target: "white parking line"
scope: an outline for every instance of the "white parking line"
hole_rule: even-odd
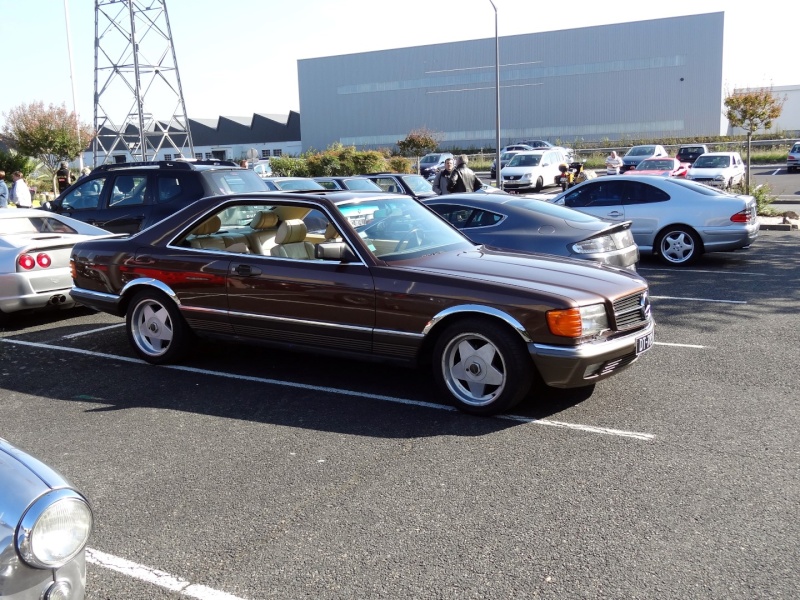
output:
[[[124,326],[126,324],[124,323],[120,323],[96,329],[65,335],[60,339],[69,339],[91,334]]]
[[[242,598],[201,585],[194,584],[165,572],[147,567],[119,557],[90,548],[86,548],[86,562],[104,567],[128,576],[160,587],[179,594],[200,600],[244,600]]]
[[[713,299],[709,299],[689,297],[683,297],[661,296],[651,295],[650,298],[655,299],[681,300],[686,301],[705,302],[716,303],[739,304],[747,304],[747,301],[727,300]]]
[[[751,276],[770,277],[774,276],[772,274],[760,272],[753,272],[721,270],[686,269],[681,269],[679,273],[689,273],[718,274],[728,276],[739,276],[746,275]],[[659,271],[677,273],[675,269],[651,267],[641,267],[637,265],[637,271]],[[760,258],[765,255],[759,254]],[[785,258],[784,254],[779,256]]]
[[[775,170],[771,175],[776,175],[782,171],[784,169],[779,168]]]
[[[670,343],[664,342],[654,342],[655,345],[669,346],[674,347],[691,348],[700,349],[704,349],[708,346],[689,344]]]
[[[458,412],[457,407],[403,398],[316,385],[252,376],[242,375],[178,365],[164,365],[160,368],[266,384],[354,397],[391,402],[398,404],[416,406],[451,412]],[[534,424],[566,428],[594,433],[641,440],[652,440],[656,436],[652,434],[585,425],[559,422],[513,415],[498,415],[499,418]],[[89,350],[4,338],[0,342],[67,352],[143,365],[150,364],[140,359],[102,353]]]

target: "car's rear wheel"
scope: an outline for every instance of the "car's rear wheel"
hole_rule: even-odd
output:
[[[696,260],[703,252],[702,243],[695,231],[685,227],[675,226],[663,230],[659,235],[657,241],[656,246],[660,259],[667,264],[681,266],[690,264]]]
[[[164,294],[156,290],[143,290],[135,295],[128,306],[127,317],[127,334],[130,342],[140,357],[153,364],[164,364],[176,361],[183,356],[187,349],[191,331],[174,303]]]
[[[543,188],[543,181],[542,177],[538,177],[538,178],[534,187],[534,191],[537,193],[541,192]]]
[[[434,376],[444,391],[452,396],[458,408],[466,412],[479,415],[490,415],[504,412],[514,407],[530,391],[534,376],[534,368],[525,345],[519,336],[504,325],[477,317],[458,321],[449,326],[438,339],[434,351]]]

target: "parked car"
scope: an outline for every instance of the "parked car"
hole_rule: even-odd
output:
[[[703,144],[694,144],[692,145],[686,145],[680,146],[676,154],[676,157],[679,161],[691,164],[701,155],[710,152],[707,146]]]
[[[511,158],[520,152],[519,150],[513,150],[511,151],[502,152],[500,157],[501,163],[501,170],[507,165]],[[496,158],[492,162],[490,170],[490,178],[495,180],[497,175],[496,162]]]
[[[286,191],[293,190],[297,191],[318,190],[324,190],[324,187],[313,179],[306,177],[269,177],[262,180],[266,185],[268,190],[273,191]]]
[[[372,181],[380,187],[385,192],[408,195],[419,200],[437,195],[433,190],[431,182],[419,175],[411,174],[385,173],[378,173],[374,174],[363,175]]]
[[[546,186],[556,185],[556,177],[560,175],[559,165],[568,162],[560,147],[547,150],[523,151],[513,156],[506,166],[501,169],[501,173],[504,189],[510,192],[523,192],[528,191],[539,192]]]
[[[136,354],[153,365],[178,361],[191,346],[193,334],[262,343],[273,347],[431,367],[442,392],[463,410],[481,415],[507,411],[532,391],[535,381],[559,388],[588,387],[632,364],[654,341],[647,282],[635,273],[579,260],[526,253],[511,253],[477,246],[419,201],[399,194],[352,192],[324,192],[299,195],[282,193],[235,195],[201,200],[132,238],[84,242],[73,249],[75,297],[91,308],[126,317],[126,334]],[[363,205],[371,219],[355,229],[346,215]],[[248,225],[240,225],[239,213],[256,215]],[[130,257],[147,255],[146,264]]]
[[[380,187],[368,178],[359,176],[343,176],[339,177],[315,177],[314,180],[326,189],[335,190],[368,191],[381,191]]]
[[[108,231],[68,217],[35,209],[0,209],[0,323],[10,314],[25,311],[72,308],[75,304],[70,294],[72,282],[69,264],[69,259],[72,246],[79,241],[94,237],[111,235]]]
[[[714,152],[704,154],[697,158],[687,174],[688,179],[711,186],[729,189],[743,181],[745,174],[745,166],[739,152]]]
[[[787,156],[787,171],[790,173],[796,171],[800,168],[800,141],[794,143]]]
[[[420,175],[427,178],[431,173],[443,168],[446,160],[454,158],[453,154],[448,152],[444,152],[440,153],[431,153],[427,154],[420,159]]]
[[[229,193],[264,191],[265,187],[258,175],[251,169],[243,169],[231,161],[159,161],[155,162],[121,163],[100,165],[68,188],[53,201],[42,204],[46,210],[74,218],[116,233],[134,233],[147,227],[202,197]]]
[[[252,168],[254,172],[262,178],[270,177],[273,173],[269,159],[265,159],[253,164],[251,168]]]
[[[690,166],[689,163],[682,163],[677,158],[667,157],[662,157],[658,158],[651,158],[641,161],[635,169],[626,171],[626,175],[649,175],[669,177],[685,177]]]
[[[731,251],[749,247],[757,238],[759,231],[756,201],[752,196],[734,195],[681,178],[624,175],[620,176],[607,176],[587,181],[555,197],[552,201],[612,221],[632,221],[633,236],[641,253],[657,255],[664,263],[671,265],[689,265],[705,252]]]
[[[622,158],[623,164],[620,169],[620,173],[636,168],[642,160],[652,157],[667,157],[668,153],[662,145],[638,145],[629,149],[627,153]]]
[[[528,151],[535,150],[535,148],[526,144],[513,144],[505,147],[501,149],[501,154],[505,152],[515,151],[517,152],[524,151]]]
[[[68,480],[51,468],[0,437],[0,548],[0,597],[16,600],[82,600],[85,596],[86,569],[85,548],[93,529],[93,513],[88,500]]]
[[[567,158],[567,162],[573,161],[574,149],[556,145],[555,145],[548,141],[544,140],[528,140],[520,142],[521,144],[529,146],[533,149],[538,149],[561,148]]]
[[[423,202],[476,243],[508,250],[537,252],[590,260],[613,266],[634,270],[639,257],[639,252],[630,230],[630,222],[612,224],[582,212],[536,199],[517,197],[502,193],[484,194],[469,193],[463,194],[438,196]]]

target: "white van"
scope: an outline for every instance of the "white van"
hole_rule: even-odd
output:
[[[553,148],[541,150],[525,151],[517,153],[501,170],[502,181],[504,190],[518,192],[531,190],[538,193],[546,186],[555,185],[556,176],[560,174],[559,165],[568,161],[562,148]]]

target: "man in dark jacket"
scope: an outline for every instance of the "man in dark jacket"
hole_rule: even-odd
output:
[[[57,189],[59,194],[63,193],[73,182],[73,179],[70,171],[67,162],[62,162],[60,169],[58,169],[56,173]]]
[[[447,188],[450,193],[472,192],[480,189],[484,186],[472,170],[468,168],[468,157],[462,154],[458,158],[457,166],[450,176]]]

